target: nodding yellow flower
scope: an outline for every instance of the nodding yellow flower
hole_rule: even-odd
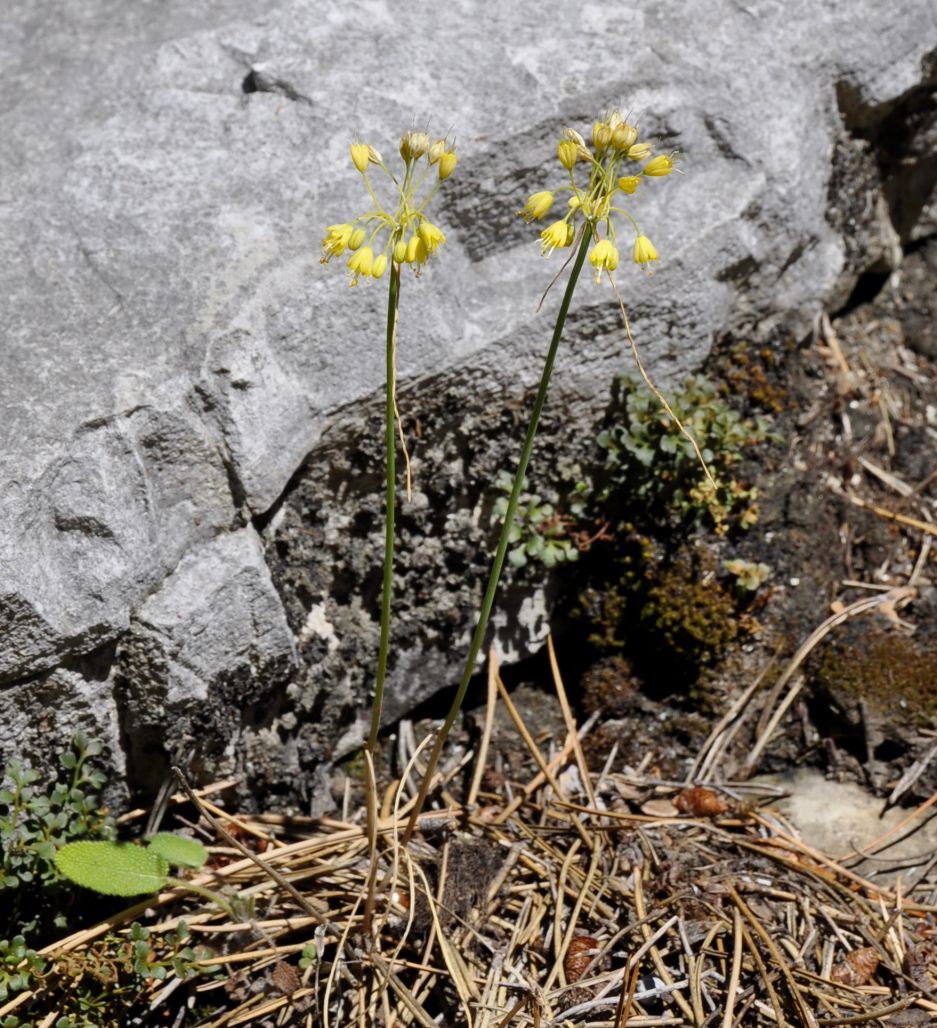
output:
[[[395,262],[399,264],[405,263],[407,259],[407,241],[403,239],[399,239],[394,245],[393,255]]]
[[[633,259],[635,263],[646,266],[649,262],[658,260],[658,253],[649,238],[643,235],[638,235],[635,241],[633,249]]]
[[[600,283],[602,271],[613,271],[617,268],[619,260],[619,252],[609,239],[602,239],[594,246],[589,255],[589,259],[596,272],[596,282]]]
[[[421,223],[418,229],[418,235],[423,242],[428,254],[432,254],[441,244],[445,242],[445,237],[441,231],[434,225],[424,219]]]
[[[426,245],[422,238],[418,234],[414,234],[408,242],[407,247],[406,259],[407,263],[415,264],[420,264],[425,263],[428,253]]]
[[[613,145],[620,151],[626,151],[635,143],[638,133],[637,127],[628,123],[619,120],[618,124],[614,126],[612,138]]]
[[[371,272],[373,279],[380,279],[386,271],[388,260],[385,254],[380,254],[374,260]]]
[[[572,225],[564,220],[558,220],[540,232],[542,242],[541,249],[543,256],[548,256],[557,248],[564,248],[571,245],[575,236],[575,231]]]
[[[353,143],[350,148],[352,161],[359,172],[364,173],[370,161],[370,154],[368,145],[360,143]]]
[[[352,225],[347,223],[328,226],[326,237],[322,239],[323,252],[320,263],[327,263],[331,257],[342,255],[348,246],[354,230]]]
[[[369,246],[365,246],[353,253],[346,265],[354,275],[350,286],[356,286],[360,275],[367,277],[372,274],[374,259],[373,252]]]
[[[572,245],[582,222],[585,239],[583,243],[599,283],[602,274],[615,271],[621,258],[615,242],[618,217],[629,220],[639,238],[634,250],[635,260],[644,266],[658,258],[653,246],[637,228],[637,224],[628,209],[630,197],[637,192],[645,178],[662,177],[672,172],[675,153],[654,157],[650,143],[638,141],[638,127],[625,119],[620,110],[608,110],[593,122],[588,147],[577,131],[563,128],[556,150],[559,161],[568,173],[568,182],[558,185],[555,192],[543,190],[530,196],[520,213],[528,223],[544,220],[559,194],[565,198],[565,217],[540,230],[541,253],[546,257],[558,248]],[[625,160],[640,161],[642,165],[622,165]],[[632,173],[622,175],[629,167]]]
[[[669,175],[673,168],[673,161],[671,157],[666,155],[658,155],[648,162],[643,169],[643,174],[647,176],[658,177]]]
[[[431,144],[428,134],[424,132],[418,132],[411,130],[404,134],[400,141],[400,153],[405,162],[418,159],[431,148]]]
[[[573,140],[563,139],[558,145],[557,151],[559,160],[563,167],[571,171],[579,157],[579,147]]]
[[[354,230],[347,244],[349,249],[353,251],[358,250],[365,240],[366,233],[363,228],[359,228]]]
[[[542,220],[552,207],[554,200],[554,196],[553,192],[547,191],[540,191],[530,196],[526,202],[524,208],[518,213],[522,215],[527,223],[537,220]]]
[[[446,151],[441,157],[439,161],[439,176],[440,180],[444,180],[448,178],[455,169],[458,159],[454,151]]]

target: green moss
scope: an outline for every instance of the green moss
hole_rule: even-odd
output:
[[[827,646],[815,668],[814,677],[818,686],[834,694],[841,693],[863,700],[875,711],[921,725],[933,723],[937,718],[937,651],[921,648],[912,638],[894,633],[868,636],[851,643]]]
[[[753,407],[775,414],[780,414],[792,404],[783,370],[782,356],[769,346],[756,347],[746,340],[736,340],[718,347],[718,352],[712,363],[712,369],[724,383],[730,395],[743,398]],[[790,352],[796,344],[789,340],[783,348]]]
[[[738,634],[735,604],[732,596],[711,576],[697,577],[685,560],[662,572],[659,579],[648,589],[646,601],[639,614],[643,625],[652,630],[659,641],[680,663],[697,668],[714,660]]]
[[[685,685],[697,679],[701,669],[715,661],[740,634],[735,593],[717,578],[714,562],[704,551],[681,550],[673,560],[665,562],[652,541],[645,536],[633,533],[627,546],[622,547],[617,581],[602,589],[592,589],[584,595],[583,606],[592,630],[588,641],[602,653],[630,652],[643,678],[666,679],[668,685]]]

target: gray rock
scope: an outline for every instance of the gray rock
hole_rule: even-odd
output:
[[[23,713],[101,693],[101,727],[122,723],[133,778],[142,780],[150,747],[175,755],[195,724],[221,747],[209,763],[283,782],[322,756],[355,746],[365,715],[373,645],[379,515],[383,289],[347,289],[340,268],[319,266],[318,241],[326,224],[349,217],[367,202],[346,150],[355,133],[392,153],[397,133],[417,123],[458,133],[460,164],[437,209],[448,243],[420,281],[404,280],[398,357],[420,498],[402,516],[400,611],[390,714],[452,681],[487,564],[492,476],[516,451],[523,410],[559,299],[555,290],[536,317],[538,299],[560,262],[540,262],[535,233],[513,215],[527,194],[556,179],[555,136],[567,122],[586,130],[597,112],[620,99],[660,147],[683,151],[686,176],[656,183],[635,209],[663,259],[650,280],[623,266],[619,277],[648,368],[664,384],[698,367],[718,333],[806,333],[822,307],[842,303],[864,271],[890,269],[932,213],[936,29],[929,0],[840,8],[806,2],[716,2],[702,15],[645,0],[624,7],[539,4],[485,10],[395,4],[360,9],[282,0],[260,12],[245,0],[146,7],[72,0],[52,19],[27,0],[10,0],[0,31],[0,296],[4,296],[0,370],[0,680]],[[550,488],[551,461],[573,461],[628,354],[610,291],[584,282],[574,305],[536,471],[540,491]],[[285,684],[293,662],[284,611],[304,662],[278,701],[297,726],[244,732],[240,709],[251,673]],[[501,607],[501,646],[521,655],[544,634],[550,594],[520,582]],[[269,588],[244,525],[252,517],[262,531],[280,599]],[[180,735],[150,731],[160,703],[185,712]],[[18,748],[17,721],[0,730],[0,749]],[[87,678],[80,663],[94,653],[108,668]],[[187,612],[171,634],[172,609]],[[231,589],[245,606],[228,611]]]
[[[117,692],[122,731],[128,742],[127,763],[131,780],[145,789],[158,789],[172,762],[196,768],[199,777],[218,778],[241,773],[248,788],[253,777],[261,774],[262,753],[273,741],[264,734],[282,705],[279,700],[296,667],[295,644],[272,584],[257,533],[251,527],[221,535],[186,554],[158,591],[141,604],[120,644],[117,659]],[[259,751],[248,764],[245,757],[255,746]]]

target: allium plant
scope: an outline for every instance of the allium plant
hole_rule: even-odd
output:
[[[450,142],[439,137],[432,142],[427,132],[407,131],[400,140],[399,151],[403,164],[402,175],[396,175],[373,146],[357,141],[350,146],[351,157],[374,206],[349,222],[329,226],[323,242],[322,264],[351,251],[347,263],[353,287],[362,279],[381,279],[390,268],[386,336],[386,377],[385,428],[386,462],[385,545],[378,662],[368,747],[372,757],[377,745],[386,677],[392,600],[396,486],[395,403],[396,369],[396,318],[399,299],[401,266],[410,264],[418,276],[423,266],[445,241],[444,233],[426,217],[426,209],[442,183],[452,175],[458,158]],[[389,178],[391,203],[381,203],[369,174],[373,165]]]
[[[501,533],[462,677],[449,711],[431,751],[423,779],[402,840],[404,846],[415,828],[445,741],[465,697],[483,643],[516,516],[527,469],[567,313],[587,255],[599,285],[604,274],[617,293],[612,274],[619,265],[618,228],[624,223],[633,234],[632,261],[645,268],[658,259],[658,252],[624,204],[625,198],[639,197],[646,180],[668,176],[674,167],[674,155],[653,155],[651,144],[639,140],[639,129],[614,109],[593,125],[591,149],[581,134],[571,128],[564,129],[557,146],[557,157],[569,180],[554,187],[533,193],[518,213],[529,223],[543,221],[560,199],[565,197],[566,212],[540,232],[542,256],[548,257],[556,250],[571,248],[579,241],[542,370],[539,387],[503,519]],[[625,325],[636,359],[637,355],[625,317]],[[652,384],[655,393],[669,410],[666,403]]]
[[[458,159],[450,142],[441,138],[432,141],[427,133],[409,130],[400,140],[399,153],[403,163],[402,175],[395,174],[373,146],[357,141],[350,146],[351,158],[374,206],[349,222],[329,226],[323,241],[322,264],[351,251],[347,263],[352,287],[362,279],[380,279],[390,270],[386,326],[385,441],[386,456],[385,537],[379,648],[370,729],[365,753],[368,776],[368,833],[371,852],[364,920],[367,933],[373,925],[377,867],[377,795],[373,761],[379,734],[388,660],[392,603],[396,494],[396,325],[401,279],[401,266],[409,264],[418,276],[426,262],[446,240],[441,230],[426,218],[426,208],[442,183],[454,172]],[[391,202],[382,203],[368,173],[373,165],[389,178]]]

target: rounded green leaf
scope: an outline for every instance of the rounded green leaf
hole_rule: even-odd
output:
[[[171,864],[182,867],[195,868],[201,867],[207,862],[208,854],[204,846],[199,842],[193,839],[169,833],[158,833],[146,838],[147,848],[163,857]]]
[[[168,877],[168,864],[165,858],[152,850],[131,844],[101,841],[80,841],[64,845],[55,855],[54,862],[61,874],[76,884],[106,895],[131,896],[159,891],[166,884]]]

